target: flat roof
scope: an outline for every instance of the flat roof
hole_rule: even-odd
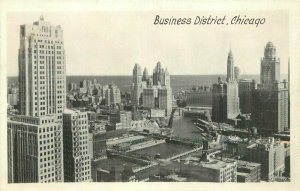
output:
[[[208,158],[209,160],[208,162],[202,161],[196,161],[200,159],[197,157],[192,157],[192,156],[187,158],[188,160],[183,164],[191,164],[196,166],[200,166],[213,169],[219,169],[227,167],[227,165],[234,163],[235,161],[230,159],[226,159],[226,158],[222,160],[217,159],[213,158]]]
[[[252,169],[256,167],[261,166],[261,164],[252,162],[244,161],[240,160],[236,160],[237,162],[238,167],[244,167],[242,168]]]
[[[145,138],[145,136],[139,135],[135,135],[137,136],[122,137],[108,141],[108,144],[112,144],[114,145],[119,144],[125,142],[129,142]]]

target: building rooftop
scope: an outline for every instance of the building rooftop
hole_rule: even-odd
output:
[[[185,159],[184,164],[188,165],[188,164],[205,167],[206,168],[217,169],[221,169],[226,167],[235,163],[235,160],[230,159],[226,158],[223,158],[222,160],[208,156],[207,155],[207,159],[209,160],[205,161],[199,159],[201,158],[197,157],[190,156]]]
[[[69,114],[73,114],[79,112],[79,110],[73,109],[68,109],[70,108],[66,109],[65,108],[64,113]]]
[[[115,139],[108,141],[108,144],[112,145],[116,145],[119,144],[133,141],[143,139],[145,138],[145,136],[139,135],[135,136],[123,137]]]
[[[236,160],[237,162],[238,169],[239,168],[246,168],[251,170],[259,166],[261,166],[261,164],[252,162],[244,161],[240,160]]]
[[[247,147],[248,148],[263,148],[267,150],[271,148],[274,148],[280,145],[284,145],[283,144],[281,141],[277,140],[274,139],[274,137],[270,137],[268,138],[264,138],[258,139],[252,144]]]

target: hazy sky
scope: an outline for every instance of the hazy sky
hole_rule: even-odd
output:
[[[71,12],[65,13],[59,12],[11,13],[7,14],[7,48],[8,76],[17,76],[18,74],[19,24],[30,24],[39,19],[39,15],[43,15],[45,20],[51,22],[52,25],[61,25],[64,31],[64,38],[66,55],[67,75],[131,75],[134,64],[139,63],[142,67],[146,66],[151,74],[158,60],[163,66],[168,68],[170,74],[226,74],[227,55],[231,46],[236,66],[240,67],[241,74],[260,74],[260,60],[263,55],[264,47],[268,41],[272,41],[277,49],[277,55],[281,61],[281,73],[287,73],[287,62],[289,55],[289,22],[287,12],[273,11],[271,12],[149,12]],[[212,26],[202,25],[158,26],[153,24],[156,15],[163,17],[191,17],[193,21],[196,16],[217,16],[222,17],[226,14],[226,18],[229,23],[232,17],[239,14],[243,16],[259,18],[266,17],[265,25],[255,26],[244,25]]]

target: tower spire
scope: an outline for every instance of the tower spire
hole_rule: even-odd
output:
[[[233,55],[231,49],[230,50],[228,54],[227,63],[227,82],[232,81],[233,81],[235,77],[234,76],[234,62]]]

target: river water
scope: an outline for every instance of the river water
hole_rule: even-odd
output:
[[[173,136],[176,136],[182,138],[188,138],[192,140],[202,140],[202,137],[199,130],[196,128],[191,118],[180,116],[174,116],[173,121],[173,129],[172,127],[173,132]]]

